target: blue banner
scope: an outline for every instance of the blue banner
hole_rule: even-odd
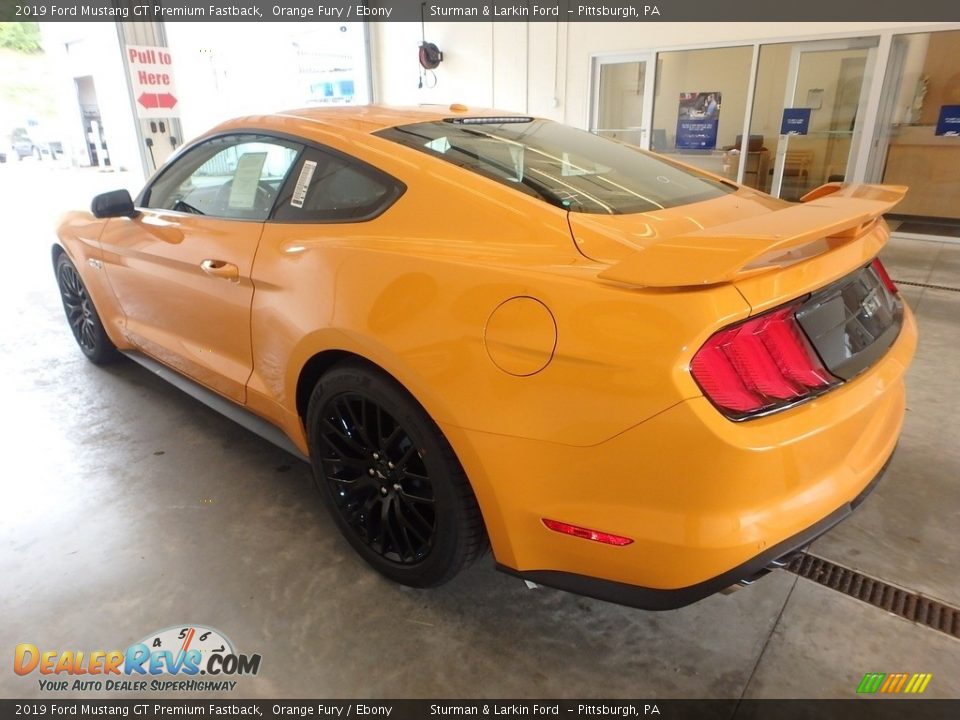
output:
[[[784,108],[780,135],[807,135],[808,133],[811,112],[811,108]]]
[[[941,107],[935,134],[939,136],[960,136],[960,105],[945,105]]]

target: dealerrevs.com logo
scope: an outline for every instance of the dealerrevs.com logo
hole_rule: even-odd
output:
[[[261,654],[238,654],[227,637],[215,629],[199,625],[184,625],[167,628],[151,634],[123,650],[68,650],[42,649],[31,643],[17,644],[14,654],[14,672],[21,676],[40,675],[38,681],[41,691],[111,691],[115,692],[142,691],[233,691],[238,683],[232,677],[256,675],[260,670]]]

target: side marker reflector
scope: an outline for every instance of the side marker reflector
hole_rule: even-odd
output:
[[[634,541],[629,538],[599,531],[597,531],[545,518],[541,520],[547,528],[558,533],[565,534],[584,539],[616,546],[625,546],[630,544]]]

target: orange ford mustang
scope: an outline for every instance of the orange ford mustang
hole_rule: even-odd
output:
[[[243,118],[225,123],[178,152],[133,201],[125,190],[95,197],[91,211],[66,215],[52,256],[67,318],[82,351],[96,364],[126,353],[204,400],[311,460],[319,490],[343,535],[371,566],[398,582],[418,587],[443,583],[490,545],[499,568],[537,583],[643,608],[670,609],[759,576],[849,514],[878,479],[897,443],[905,408],[903,376],[916,346],[916,323],[876,256],[889,236],[882,215],[904,195],[905,187],[824,185],[794,204],[573,128],[541,119],[466,110],[404,110],[373,106]]]

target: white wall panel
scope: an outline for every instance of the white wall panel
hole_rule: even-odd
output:
[[[426,39],[437,44],[446,56],[443,64],[436,70],[437,87],[418,89],[417,46],[420,39],[420,23],[380,23],[370,26],[376,93],[375,100],[391,104],[448,103],[460,102],[486,107],[493,103],[500,107],[558,119],[583,127],[589,126],[591,56],[597,54],[744,42],[818,38],[855,34],[870,34],[885,30],[918,27],[924,23],[882,23],[865,21],[841,23],[529,23],[529,43],[525,23],[426,22]]]

